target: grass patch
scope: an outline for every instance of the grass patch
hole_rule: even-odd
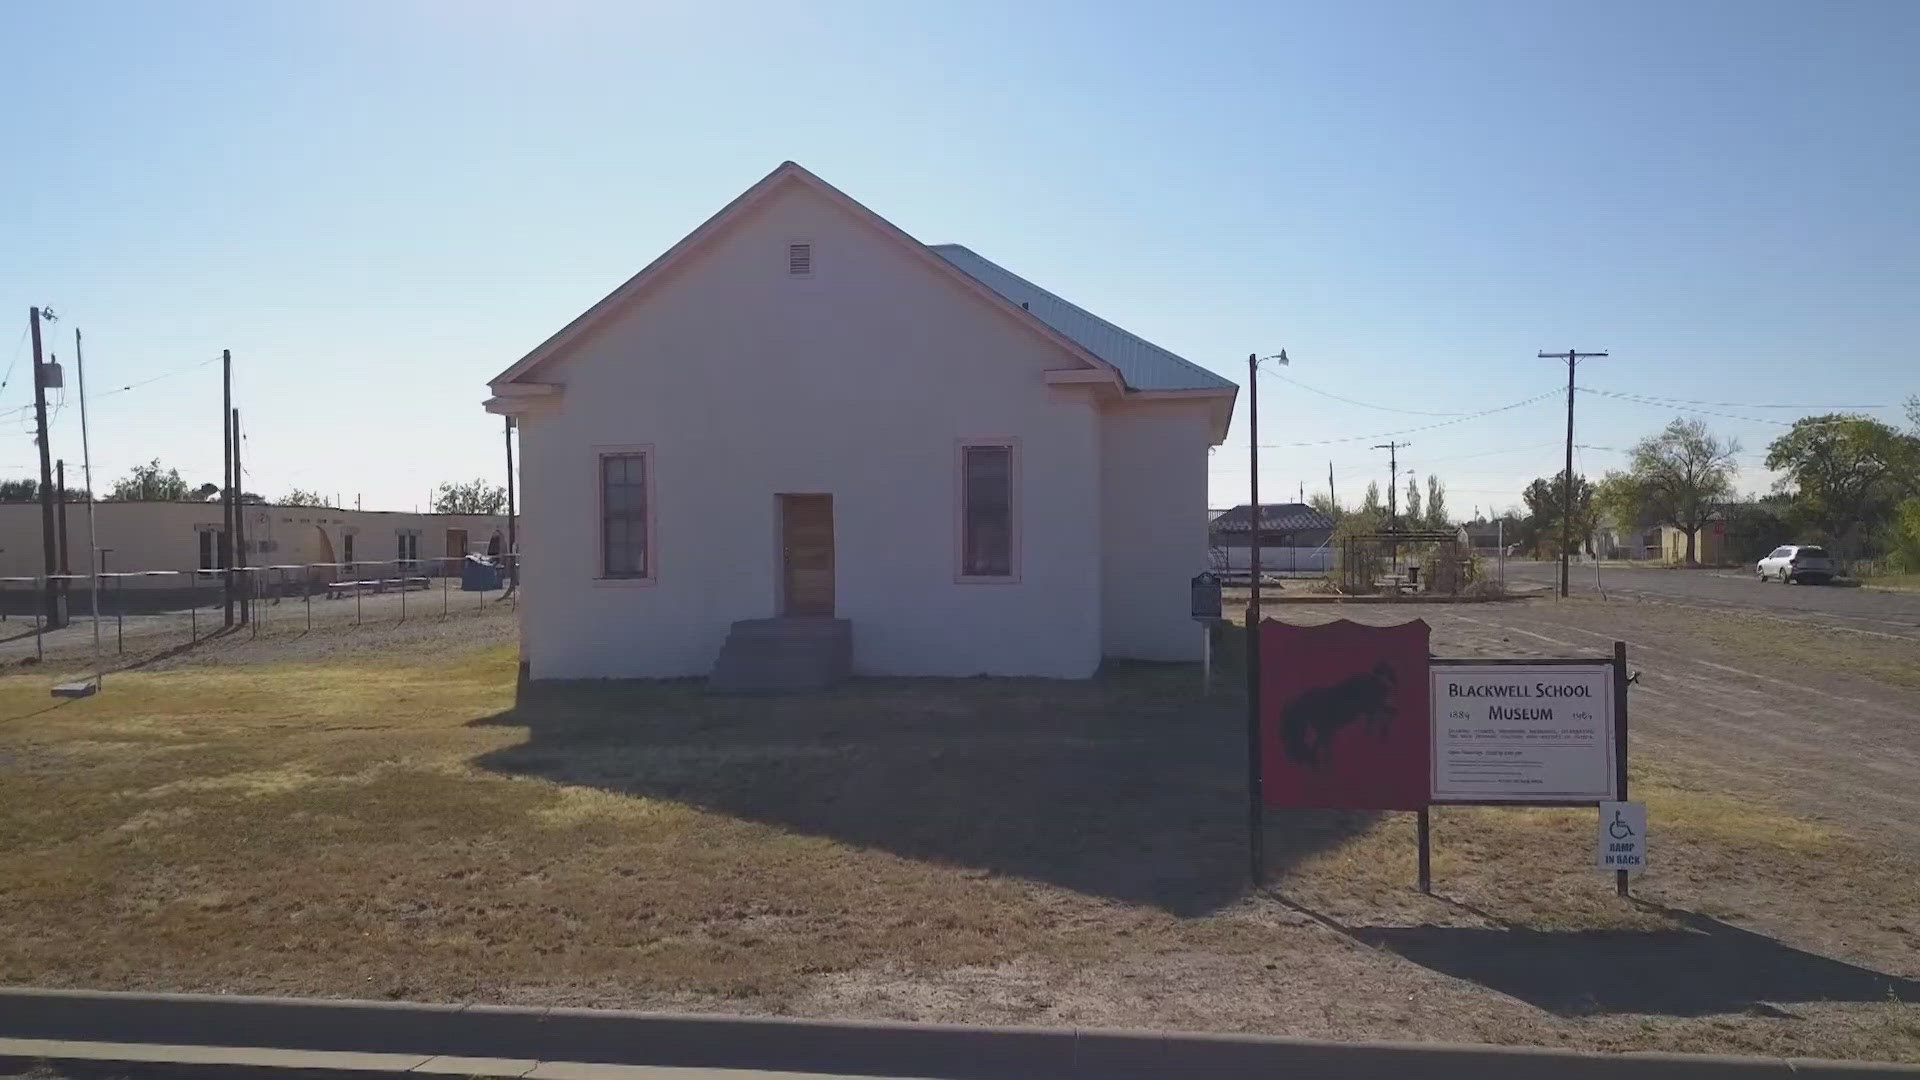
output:
[[[1215,699],[1199,699],[1192,667],[1118,666],[1097,680],[873,680],[805,698],[717,698],[690,682],[516,688],[512,651],[176,670],[115,676],[101,695],[48,709],[42,679],[0,679],[0,975],[7,983],[1254,1031],[1341,1038],[1411,1038],[1920,1059],[1910,974],[1918,955],[1898,913],[1920,908],[1911,868],[1765,804],[1688,786],[1684,764],[1635,774],[1656,826],[1643,908],[1621,904],[1591,868],[1592,811],[1444,809],[1436,813],[1435,880],[1444,900],[1414,893],[1411,815],[1277,813],[1270,816],[1271,891],[1244,888],[1243,736],[1228,645]]]

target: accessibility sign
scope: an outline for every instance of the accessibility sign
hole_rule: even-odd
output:
[[[1596,868],[1605,871],[1625,871],[1635,874],[1646,867],[1646,820],[1645,803],[1604,801],[1599,803],[1599,816],[1596,841]]]

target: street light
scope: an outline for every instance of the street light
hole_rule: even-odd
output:
[[[1250,475],[1249,534],[1249,603],[1246,615],[1246,654],[1248,714],[1247,737],[1249,809],[1250,873],[1254,886],[1262,884],[1264,876],[1263,794],[1260,762],[1259,693],[1260,671],[1258,640],[1261,600],[1260,535],[1262,519],[1259,493],[1258,424],[1258,365],[1264,361],[1277,361],[1281,367],[1291,363],[1284,350],[1264,357],[1250,353],[1248,361]]]

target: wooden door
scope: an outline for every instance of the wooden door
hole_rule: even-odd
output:
[[[832,616],[834,612],[834,539],[831,495],[781,495],[782,601],[782,613],[789,616]]]

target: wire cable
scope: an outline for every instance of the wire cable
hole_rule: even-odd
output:
[[[1350,398],[1317,388],[1301,381],[1275,371],[1264,371],[1262,373],[1314,394],[1351,405],[1388,412],[1426,416],[1458,417],[1468,415],[1457,411],[1433,411],[1410,409],[1374,404]]]
[[[1537,395],[1501,406],[1439,422],[1400,430],[1327,439],[1271,444],[1259,444],[1259,449],[1274,449],[1326,445],[1389,437],[1431,430],[1505,412],[1543,401],[1561,393],[1557,388]]]
[[[1897,405],[1879,404],[1852,404],[1830,405],[1795,404],[1767,404],[1675,398],[1658,395],[1636,393],[1634,396],[1655,401],[1730,408],[1769,409],[1799,409],[1813,411],[1855,409],[1889,409],[1902,407]],[[1622,393],[1591,387],[1576,387],[1598,393]]]

